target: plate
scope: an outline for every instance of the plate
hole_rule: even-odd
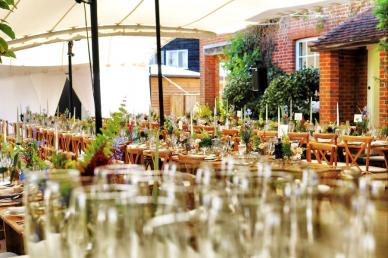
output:
[[[22,207],[10,207],[5,210],[5,214],[9,216],[16,216],[20,217],[24,216],[25,212],[25,207],[21,206]]]

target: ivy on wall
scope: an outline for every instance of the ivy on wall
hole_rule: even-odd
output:
[[[388,0],[376,0],[374,11],[375,16],[378,18],[379,22],[379,23],[377,26],[377,28],[383,30],[387,30],[388,28]],[[388,38],[386,37],[380,41],[380,45],[387,51],[388,51]]]
[[[226,85],[223,94],[223,99],[227,102],[229,106],[233,105],[236,110],[245,107],[251,109],[253,112],[253,116],[258,116],[257,108],[260,101],[260,92],[256,91],[252,91],[252,68],[260,67],[264,67],[268,69],[268,76],[269,81],[278,74],[282,74],[279,68],[275,68],[272,63],[272,54],[275,48],[275,44],[273,39],[274,33],[277,29],[277,26],[254,26],[239,34],[231,41],[231,45],[227,47],[224,51],[226,58],[224,67],[228,72]]]

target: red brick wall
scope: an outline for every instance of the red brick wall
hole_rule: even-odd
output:
[[[350,4],[335,5],[331,7],[323,8],[322,13],[325,17],[324,20],[317,18],[313,18],[307,19],[304,17],[292,18],[294,17],[281,18],[279,28],[275,38],[276,47],[273,56],[273,62],[278,66],[288,73],[295,71],[295,44],[297,40],[312,37],[317,37],[329,31],[350,17],[353,13],[363,11],[371,5],[366,1],[357,1]]]
[[[381,51],[380,54],[380,111],[379,109],[380,117],[380,126],[388,125],[388,52],[386,51]]]
[[[359,113],[359,109],[363,110],[363,107],[367,105],[367,71],[368,53],[366,48],[355,50],[343,50],[339,51],[340,88],[340,100],[339,104],[340,116],[340,121],[353,121],[353,117],[355,113]]]
[[[340,121],[352,120],[353,113],[357,112],[357,105],[361,108],[366,105],[367,64],[367,56],[360,52],[360,56],[356,57],[354,53],[345,51],[343,52],[321,53],[320,64],[321,62],[321,84],[320,88],[321,108],[321,119],[323,123],[336,120],[336,105],[337,101],[341,103],[340,110]],[[353,15],[370,7],[372,0],[358,0],[350,3],[323,8],[322,13],[325,16],[324,20],[317,18],[304,18],[306,17],[295,18],[289,17],[281,19],[279,26],[274,38],[276,46],[273,55],[273,62],[289,74],[295,70],[295,42],[300,39],[311,37],[317,37],[332,29]],[[202,104],[207,103],[213,108],[215,97],[219,88],[218,71],[219,60],[211,56],[205,57],[203,49],[205,45],[223,42],[229,40],[232,35],[218,35],[217,37],[206,39],[202,39],[200,42],[201,101]],[[339,100],[340,92],[346,95]],[[386,107],[384,103],[380,108],[385,108],[384,112],[379,113],[384,114]],[[322,66],[327,68],[322,70]],[[381,92],[386,91],[386,87]],[[341,63],[341,71],[339,66]]]
[[[339,102],[340,71],[339,70],[339,51],[330,51],[326,52],[320,52],[320,66],[321,70],[320,77],[320,123],[327,123],[336,121],[336,103]]]
[[[215,55],[204,55],[204,47],[207,45],[225,42],[225,41],[229,41],[232,35],[228,34],[224,34],[222,35],[217,35],[216,37],[205,39],[200,39],[200,70],[201,76],[200,99],[200,103],[203,104],[207,103],[212,109],[214,106],[214,100],[217,95],[218,97],[219,87],[219,67],[220,57]]]
[[[340,122],[353,121],[353,115],[365,106],[367,105],[367,69],[368,53],[365,47],[361,49],[353,50],[342,50],[321,52],[320,65],[320,72],[321,76],[320,81],[320,123],[336,122],[336,105],[338,101],[339,106]]]

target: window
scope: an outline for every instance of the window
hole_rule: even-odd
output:
[[[309,43],[316,40],[318,38],[306,38],[304,39],[298,40],[296,43],[296,70],[298,70],[309,67],[318,68],[319,68],[319,53],[317,52],[313,52],[310,50]]]
[[[150,61],[150,65],[156,65],[157,63],[157,54],[156,54],[153,56],[152,57]],[[165,65],[165,61],[164,58],[165,60],[165,55],[164,51],[161,51],[161,57],[162,59],[161,64],[164,65]]]
[[[187,49],[185,50],[170,50],[166,51],[166,65],[169,66],[181,68],[186,69],[188,69],[188,51]]]

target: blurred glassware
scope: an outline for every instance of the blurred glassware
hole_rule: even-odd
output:
[[[25,202],[26,206],[25,225],[25,242],[29,256],[33,258],[44,257],[51,257],[56,256],[61,258],[68,257],[67,234],[66,234],[69,200],[72,190],[79,185],[79,171],[75,170],[63,170],[51,169],[46,171],[32,171],[28,173],[25,185]]]

